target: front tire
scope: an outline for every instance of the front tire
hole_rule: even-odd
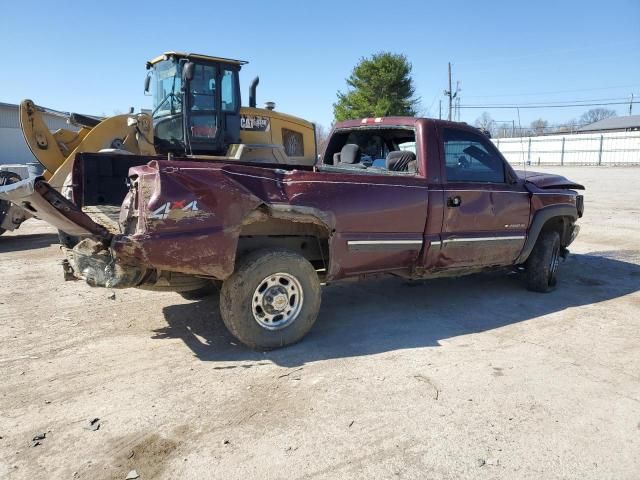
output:
[[[302,339],[314,324],[319,311],[321,300],[321,288],[317,274],[313,266],[303,257],[293,252],[285,250],[259,250],[250,253],[238,261],[235,272],[222,284],[220,300],[220,311],[224,323],[232,335],[244,344],[253,349],[274,349],[295,343]]]
[[[533,291],[544,293],[550,292],[555,288],[557,281],[556,275],[560,257],[560,238],[557,231],[546,231],[541,233],[525,265],[527,288]]]

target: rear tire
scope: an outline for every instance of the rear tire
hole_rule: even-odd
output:
[[[253,349],[274,349],[295,343],[302,339],[314,324],[319,311],[321,300],[321,289],[319,279],[314,268],[304,257],[287,250],[259,250],[250,253],[239,260],[234,273],[223,283],[220,299],[220,308],[222,319],[231,334],[244,344]]]
[[[560,238],[558,232],[554,231],[546,231],[541,233],[525,265],[527,288],[532,291],[544,293],[550,292],[555,288],[557,281],[556,277],[560,256]]]

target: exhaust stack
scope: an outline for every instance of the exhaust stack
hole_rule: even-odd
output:
[[[256,76],[251,83],[250,87],[249,96],[249,107],[255,108],[257,103],[256,102],[256,90],[259,83],[259,78],[260,77]]]

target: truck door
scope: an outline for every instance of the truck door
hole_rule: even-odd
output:
[[[440,129],[440,134],[445,171],[443,176],[444,210],[440,250],[436,268],[477,267],[512,264],[524,245],[530,212],[530,196],[521,182],[516,181],[515,175],[502,156],[490,141],[483,135],[469,129],[448,127]]]

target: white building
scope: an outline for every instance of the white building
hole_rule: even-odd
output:
[[[4,103],[0,102],[0,165],[5,164],[24,164],[36,161],[26,144],[19,125],[19,105]],[[76,127],[67,123],[68,113],[55,111],[45,108],[43,114],[44,119],[50,130],[54,131],[62,128],[77,131]]]

